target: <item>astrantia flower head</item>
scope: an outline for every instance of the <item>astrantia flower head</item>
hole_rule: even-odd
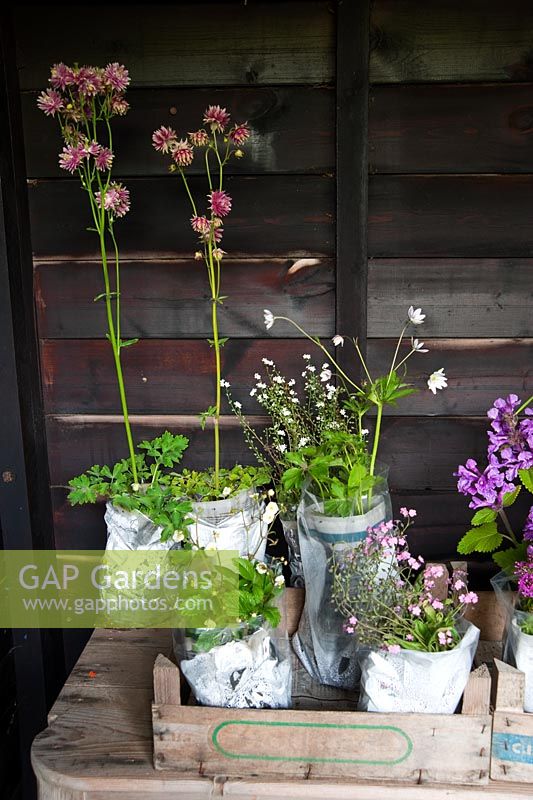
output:
[[[115,217],[124,217],[130,208],[130,199],[129,190],[120,183],[112,182],[105,193],[104,202],[104,206],[105,210],[110,212]],[[96,192],[95,196],[98,207],[101,207],[102,201],[101,192]]]
[[[53,64],[51,71],[51,77],[48,79],[53,88],[64,90],[68,86],[74,84],[74,73],[72,69],[63,63]]]
[[[200,234],[209,234],[211,227],[210,221],[204,216],[193,216],[191,219],[191,225],[194,231]]]
[[[102,91],[104,87],[104,83],[103,70],[89,66],[83,66],[74,71],[74,82],[80,94],[85,95],[87,99],[94,97]]]
[[[217,217],[224,217],[230,213],[232,205],[232,198],[224,191],[220,191],[216,190],[211,192],[208,196],[209,200],[209,206],[213,214]]]
[[[170,149],[173,159],[178,166],[184,167],[188,166],[192,163],[194,156],[194,150],[187,140],[181,140],[170,144]]]
[[[165,154],[170,152],[170,146],[177,141],[177,135],[173,128],[164,126],[162,126],[153,132],[152,139],[153,146],[157,151]]]
[[[250,136],[251,132],[246,122],[234,126],[229,133],[229,137],[233,143],[239,146],[243,145],[247,140]]]
[[[437,390],[441,390],[447,388],[447,378],[444,373],[444,369],[442,368],[435,371],[429,376],[427,383],[429,390],[435,395]]]
[[[95,157],[95,162],[96,168],[100,171],[106,171],[110,169],[112,165],[114,157],[113,152],[109,148],[105,147],[100,147],[99,151]]]
[[[126,90],[130,82],[129,72],[125,67],[117,62],[114,62],[107,65],[104,71],[104,79],[106,83],[118,92],[122,92]]]
[[[213,131],[219,132],[223,132],[230,120],[230,115],[225,108],[222,108],[218,105],[211,105],[205,110],[203,120],[205,124],[210,126]]]
[[[58,92],[53,89],[47,89],[40,94],[37,101],[37,107],[48,116],[55,116],[55,114],[64,108],[63,98]]]
[[[423,323],[426,317],[426,315],[422,313],[422,309],[420,308],[415,309],[414,306],[410,306],[408,310],[408,318],[411,323],[415,325],[418,325]]]
[[[122,116],[126,114],[129,109],[129,104],[123,97],[118,95],[114,95],[110,101],[110,106],[112,113],[118,115]]]
[[[188,135],[190,142],[195,146],[200,147],[205,146],[209,143],[210,139],[208,133],[203,129],[193,132],[189,132]]]
[[[87,156],[87,152],[82,144],[76,146],[68,145],[64,147],[62,152],[59,157],[59,164],[61,168],[66,170],[72,174],[76,171]]]

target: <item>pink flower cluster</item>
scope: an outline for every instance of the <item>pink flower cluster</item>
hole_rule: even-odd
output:
[[[103,198],[103,203],[105,210],[110,212],[115,217],[123,217],[130,210],[130,199],[129,190],[120,183],[112,182],[104,193]],[[102,208],[102,195],[99,191],[95,193],[96,202],[99,208]]]
[[[53,65],[49,82],[52,88],[42,92],[37,101],[38,106],[46,115],[53,116],[60,112],[78,122],[92,106],[92,99],[97,97],[106,104],[110,114],[125,114],[129,107],[123,96],[130,82],[128,70],[121,64],[116,62],[108,64],[105,68],[89,66],[71,67],[61,63]]]

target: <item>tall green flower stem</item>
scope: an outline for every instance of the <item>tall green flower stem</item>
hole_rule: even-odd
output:
[[[52,87],[42,92],[36,104],[46,115],[58,118],[64,146],[59,158],[59,166],[71,175],[77,175],[88,195],[94,227],[88,228],[98,236],[104,291],[93,299],[105,301],[107,325],[106,337],[111,345],[134,484],[138,483],[138,472],[130,424],[121,360],[122,348],[135,343],[136,339],[123,341],[121,337],[120,310],[120,265],[119,252],[114,230],[115,221],[126,214],[130,208],[129,192],[123,185],[112,180],[112,167],[114,159],[112,135],[110,121],[112,117],[125,114],[129,107],[123,96],[130,81],[127,69],[118,63],[107,64],[106,68],[75,65],[71,67],[61,63],[52,67],[49,82]],[[109,271],[114,271],[114,290]]]
[[[417,351],[416,340],[407,355],[403,359],[398,360],[399,351],[409,323],[405,324],[400,334],[389,371],[387,375],[373,379],[369,371],[363,354],[356,339],[350,339],[365,374],[365,381],[361,387],[350,378],[323,344],[320,339],[309,334],[305,329],[288,317],[272,315],[270,311],[265,311],[265,322],[268,329],[277,321],[283,321],[287,322],[322,351],[331,363],[345,385],[353,400],[353,409],[357,414],[361,431],[363,416],[372,405],[376,407],[376,415],[370,459],[369,474],[374,476],[380,439],[383,413],[385,405],[394,403],[401,397],[410,395],[415,391],[413,387],[401,382],[397,371]]]

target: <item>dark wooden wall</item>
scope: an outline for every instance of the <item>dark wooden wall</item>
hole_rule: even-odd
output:
[[[126,455],[102,307],[91,300],[100,290],[96,245],[90,233],[84,194],[57,168],[58,131],[35,107],[36,91],[45,85],[50,64],[57,60],[99,63],[122,60],[132,72],[131,114],[116,123],[116,171],[132,191],[132,211],[117,229],[123,258],[124,333],[142,339],[123,356],[135,436],[150,435],[165,427],[191,435],[187,463],[206,466],[211,460],[211,436],[199,431],[196,414],[208,405],[214,391],[204,270],[190,258],[193,248],[184,193],[150,145],[151,130],[162,123],[189,131],[209,101],[228,106],[236,118],[248,119],[256,133],[245,159],[233,165],[227,186],[235,201],[224,244],[231,255],[225,266],[222,329],[231,339],[224,351],[224,373],[251,414],[259,411],[248,396],[251,378],[264,354],[296,373],[303,347],[290,328],[276,327],[267,340],[262,321],[263,307],[291,316],[325,338],[336,332],[335,80],[336,2],[257,2],[191,5],[108,7],[103,26],[95,14],[64,14],[61,7],[33,7],[30,20],[23,10],[18,31],[18,58],[25,126],[29,201],[56,542],[59,547],[99,546],[105,540],[101,508],[69,509],[63,488],[68,478],[92,464]],[[531,391],[533,237],[531,212],[533,119],[533,7],[527,0],[431,0],[377,0],[372,4],[368,144],[368,352],[376,373],[385,362],[408,305],[421,305],[429,316],[420,332],[432,351],[412,361],[420,376],[444,365],[451,387],[434,398],[426,389],[386,418],[382,458],[391,464],[390,480],[398,503],[418,507],[417,545],[429,557],[451,556],[469,518],[467,502],[455,492],[453,470],[469,456],[484,457],[486,408],[502,393]],[[240,433],[229,417],[224,426],[224,462],[247,457]],[[317,262],[291,273],[291,266],[302,256]]]

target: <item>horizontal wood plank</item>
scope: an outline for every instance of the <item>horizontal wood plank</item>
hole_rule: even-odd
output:
[[[285,256],[330,255],[334,252],[334,201],[335,183],[332,176],[272,176],[250,177],[228,176],[225,185],[233,200],[233,209],[225,227],[223,246],[231,255],[281,255]],[[190,226],[191,208],[183,187],[177,178],[170,176],[165,178],[131,178],[127,183],[131,196],[131,210],[116,226],[115,231],[122,257],[166,257],[185,254],[189,257],[197,248],[197,238]],[[94,258],[98,256],[98,239],[94,233],[86,230],[91,224],[88,200],[77,180],[66,179],[49,181],[31,181],[29,185],[30,220],[33,249],[37,257]],[[205,180],[192,177],[190,183],[200,213],[206,210],[208,188]]]
[[[310,84],[330,81],[334,73],[334,41],[335,17],[328,2],[308,2],[303,10],[302,3],[196,3],[132,5],[126,13],[121,5],[106,5],[105,25],[91,6],[77,6],[77,14],[67,15],[61,5],[34,6],[31,12],[31,26],[23,8],[16,14],[19,74],[22,89],[37,89],[45,86],[51,64],[57,61],[102,64],[115,61],[123,62],[130,71],[133,86],[176,86],[199,85],[212,86],[297,83]],[[60,20],[60,24],[50,25],[50,19]]]
[[[453,176],[436,175],[432,176],[371,176],[369,183],[369,195],[368,252],[370,257],[414,256],[481,257],[485,256],[524,257],[533,255],[531,231],[530,199],[533,189],[533,175],[487,175]]]
[[[400,325],[410,305],[421,306],[427,315],[423,325],[416,333],[421,337],[479,338],[484,337],[531,337],[533,333],[533,319],[531,313],[531,303],[533,296],[533,259],[503,258],[495,259],[425,259],[421,258],[375,259],[369,262],[368,325],[370,337],[393,337],[398,335]],[[528,357],[527,364],[532,365]]]
[[[533,173],[533,87],[531,83],[517,84],[476,84],[376,86],[371,90],[369,112],[369,170],[373,173]]]
[[[241,159],[232,158],[225,169],[228,174],[320,173],[333,171],[335,167],[334,142],[334,91],[330,88],[310,86],[284,87],[279,86],[216,89],[188,88],[133,90],[127,94],[131,109],[124,118],[117,118],[113,124],[114,171],[124,177],[168,174],[169,159],[155,152],[151,144],[152,131],[161,125],[172,126],[180,135],[201,127],[204,109],[210,104],[219,104],[227,108],[235,121],[248,121],[252,130],[252,137],[244,148],[245,156]],[[59,168],[60,137],[57,125],[36,108],[36,92],[22,94],[23,125],[27,133],[25,138],[27,174],[29,178],[65,177],[65,172]],[[202,150],[188,170],[188,174],[202,174],[205,168]]]
[[[468,457],[483,458],[486,450],[486,420],[470,417],[459,418],[451,417],[389,417],[384,422],[379,459],[390,466],[389,483],[395,489],[407,489],[410,493],[431,489],[451,489],[455,487],[453,473]],[[89,415],[55,415],[47,417],[47,426],[51,480],[52,485],[64,485],[69,478],[94,464],[111,463],[127,454],[124,430],[119,416]],[[212,464],[212,436],[209,430],[200,431],[198,417],[170,415],[132,415],[132,426],[135,441],[153,437],[166,428],[175,433],[182,433],[190,437],[190,444],[182,464],[202,469]],[[236,417],[222,417],[222,463],[229,467],[238,462],[251,463],[253,459],[246,446]],[[263,418],[251,417],[252,424],[260,424]]]
[[[465,3],[460,0],[434,0],[430,3],[422,3],[418,0],[375,0],[372,6],[372,47],[370,67],[370,80],[375,83],[429,82],[436,81],[508,81],[531,80],[533,73],[531,57],[531,43],[533,31],[533,7],[528,0],[510,0],[505,5],[497,0],[477,1]]]
[[[319,257],[307,260],[285,258],[233,260],[223,261],[222,291],[227,298],[219,309],[220,326],[223,336],[264,336],[263,308],[271,308],[276,314],[287,316],[308,327],[313,335],[330,336],[334,334],[334,305],[335,265],[331,259]],[[121,269],[121,301],[123,333],[125,337],[211,337],[211,307],[208,297],[209,291],[205,265],[190,258],[164,261],[123,261]],[[37,263],[35,269],[35,293],[40,337],[45,338],[98,338],[104,335],[106,328],[104,301],[94,302],[93,298],[102,292],[102,267],[96,262],[62,261]],[[298,337],[298,333],[290,324],[279,322],[272,332],[285,337]]]
[[[440,340],[425,341],[430,353],[414,354],[408,364],[408,379],[419,391],[392,409],[395,416],[446,415],[482,416],[497,398],[515,391],[525,399],[533,393],[533,340]],[[195,414],[205,409],[214,393],[213,351],[205,340],[142,340],[122,353],[122,358],[130,412],[146,414]],[[48,414],[89,413],[117,413],[120,407],[112,356],[108,341],[101,340],[46,340],[41,343],[45,408]],[[242,403],[245,413],[261,414],[260,405],[248,394],[255,383],[254,373],[263,373],[262,357],[272,359],[287,378],[295,378],[301,387],[302,354],[311,352],[318,367],[324,359],[320,351],[305,340],[271,339],[230,339],[223,349],[222,374],[231,384],[232,398]],[[370,339],[368,345],[368,364],[372,375],[386,374],[397,342],[392,339]],[[432,370],[444,367],[448,378],[448,388],[433,395],[427,388],[426,381]],[[408,339],[401,352],[402,357],[408,351]]]

